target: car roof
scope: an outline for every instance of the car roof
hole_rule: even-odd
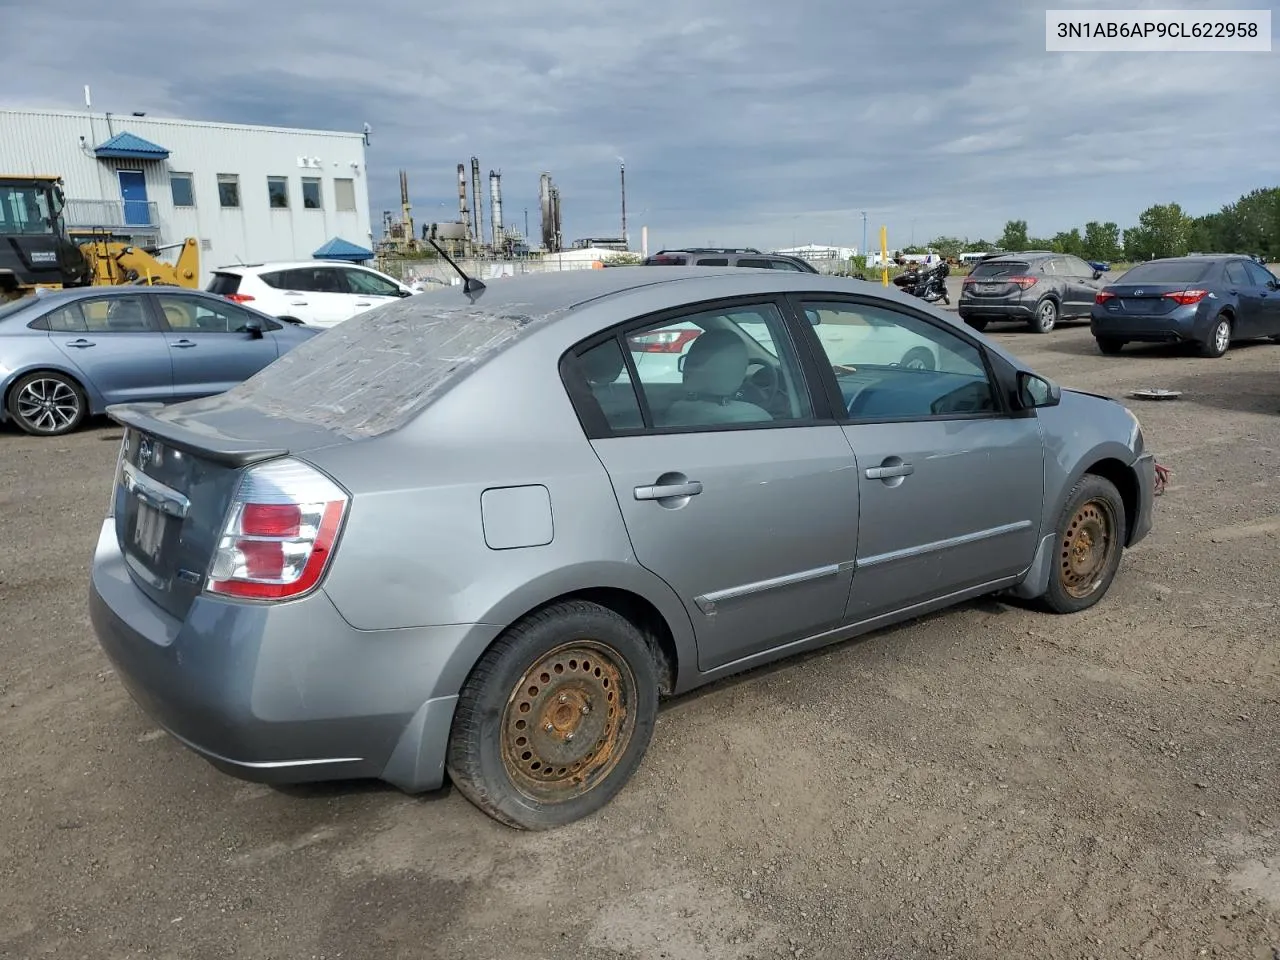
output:
[[[214,272],[221,273],[254,273],[272,270],[306,268],[320,266],[350,267],[380,272],[375,268],[351,262],[313,259],[311,260],[278,261],[244,264],[230,264],[214,268]]]

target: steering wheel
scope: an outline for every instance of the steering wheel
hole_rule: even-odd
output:
[[[748,399],[745,395],[749,390],[757,398],[751,401],[762,407],[768,408],[778,395],[780,387],[778,370],[767,361],[759,358],[753,358],[748,361],[748,372],[738,393],[738,399]],[[750,372],[753,366],[759,366],[761,370],[754,373]],[[760,382],[762,372],[766,383]]]

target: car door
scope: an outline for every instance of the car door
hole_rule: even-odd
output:
[[[294,308],[304,312],[291,314],[309,325],[331,327],[347,319],[350,315],[350,294],[341,270],[325,264],[313,267],[294,268],[284,271],[285,299]]]
[[[372,271],[356,267],[341,267],[340,272],[344,275],[346,288],[350,296],[349,307],[349,317],[370,309],[388,303],[395,302],[405,295],[396,283]]]
[[[1246,269],[1246,260],[1231,260],[1222,265],[1222,274],[1226,287],[1226,291],[1236,302],[1236,314],[1233,325],[1233,339],[1246,339],[1262,335],[1265,328],[1265,321],[1263,315],[1266,309],[1261,290]]]
[[[102,397],[106,404],[154,400],[167,401],[173,397],[172,368],[165,336],[146,306],[143,295],[97,297],[77,300],[54,311],[37,321],[63,356]]]
[[[954,326],[873,297],[842,298],[823,294],[797,298],[796,305],[812,348],[830,372],[828,387],[856,462],[860,517],[856,562],[846,617],[851,621],[865,621],[1017,576],[1031,566],[1039,538],[1043,490],[1043,450],[1038,421],[1029,415],[1006,413],[981,345]],[[858,347],[863,338],[851,332],[839,337],[830,327],[870,327],[876,330],[874,354],[864,358]],[[932,354],[933,366],[885,363],[886,359],[926,345]],[[884,344],[895,335],[898,345],[892,352]]]
[[[1243,266],[1249,277],[1258,296],[1257,307],[1257,336],[1280,336],[1280,281],[1266,268],[1252,261],[1244,261]]]
[[[1065,258],[1072,284],[1076,287],[1077,311],[1075,316],[1086,318],[1090,316],[1097,292],[1101,289],[1102,285],[1100,281],[1094,279],[1095,269],[1088,263],[1079,257],[1069,256]]]
[[[857,541],[858,495],[851,454],[841,429],[814,404],[792,340],[778,301],[733,301],[639,321],[579,351],[580,389],[600,428],[589,429],[592,445],[609,475],[638,562],[671,586],[685,605],[697,636],[699,669],[710,670],[835,627],[843,617]],[[688,348],[680,382],[648,379],[626,344],[681,323],[701,330]],[[733,319],[751,315],[769,330],[773,350],[766,350]]]
[[[181,400],[224,392],[248,378],[278,358],[278,346],[273,332],[265,328],[271,322],[234,305],[220,303],[208,298],[174,293],[154,294],[150,299],[161,317],[171,355],[174,398]]]

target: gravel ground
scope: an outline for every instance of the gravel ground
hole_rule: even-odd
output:
[[[1277,545],[1280,534],[1280,345],[1239,346],[1217,361],[1157,348],[1099,357],[1086,328],[1064,327],[1049,335],[995,333],[1041,370],[1068,385],[1118,395],[1147,385],[1185,390],[1183,400],[1139,406],[1149,445],[1174,472],[1150,539],[1127,555],[1109,598],[1088,613],[1064,619],[986,600],[710,687],[666,705],[637,779],[597,817],[549,834],[521,834],[496,825],[450,791],[415,799],[373,784],[275,790],[226,778],[161,733],[129,700],[98,649],[86,618],[86,561],[104,510],[120,431],[102,423],[63,440],[34,440],[0,429],[0,744],[0,957],[337,958],[714,958],[1226,958],[1270,960],[1280,943],[1280,783]]]

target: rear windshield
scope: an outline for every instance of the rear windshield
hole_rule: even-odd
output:
[[[969,275],[975,278],[999,279],[1007,277],[1025,275],[1030,265],[1023,261],[985,261],[976,265]]]
[[[519,337],[564,312],[536,315],[521,310],[522,304],[507,302],[488,312],[453,295],[425,293],[360,314],[293,348],[279,359],[223,395],[227,399],[269,415],[322,426],[351,438],[376,436],[400,428],[461,379]]]
[[[1195,283],[1204,277],[1209,270],[1210,264],[1201,261],[1187,260],[1175,260],[1171,261],[1142,263],[1132,268],[1120,278],[1119,283]]]
[[[221,296],[234,295],[238,290],[240,283],[240,275],[228,273],[214,273],[206,291]]]

